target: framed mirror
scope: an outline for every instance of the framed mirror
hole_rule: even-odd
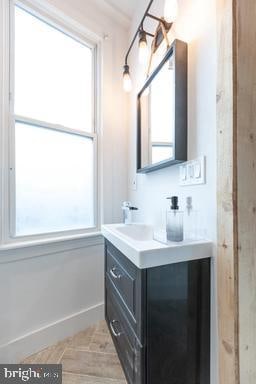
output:
[[[179,40],[175,40],[168,50],[164,58],[148,79],[138,95],[137,102],[137,172],[141,173],[145,173],[186,161],[187,159],[187,44]]]

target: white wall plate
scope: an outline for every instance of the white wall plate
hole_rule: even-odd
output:
[[[198,158],[184,163],[180,166],[179,181],[179,185],[181,186],[196,185],[205,184],[206,182],[206,160],[205,156],[202,156]]]

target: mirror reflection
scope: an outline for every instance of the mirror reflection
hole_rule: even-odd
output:
[[[174,141],[175,119],[175,71],[173,57],[171,57],[164,65],[149,85],[143,92],[140,97],[141,151],[141,166],[146,167],[167,160],[173,159],[174,155]]]

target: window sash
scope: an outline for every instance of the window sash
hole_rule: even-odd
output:
[[[10,11],[9,18],[10,26],[9,49],[9,117],[10,115],[9,124],[10,128],[9,141],[10,146],[9,153],[9,222],[9,228],[8,235],[9,241],[22,240],[27,241],[37,239],[53,238],[57,236],[69,237],[73,235],[84,234],[94,232],[99,230],[99,219],[100,215],[99,200],[99,185],[98,138],[97,134],[99,101],[97,92],[98,88],[98,80],[99,66],[97,45],[91,42],[61,21],[55,21],[56,17],[50,15],[46,12],[38,10],[29,4],[27,6],[27,1],[16,1],[10,0]],[[94,220],[95,226],[88,228],[74,230],[70,230],[33,235],[17,236],[15,232],[16,216],[16,209],[15,204],[16,200],[15,179],[15,122],[22,122],[26,124],[34,125],[43,128],[90,138],[93,140],[94,160],[94,183],[93,187],[95,192],[94,197]],[[92,49],[93,70],[92,93],[93,119],[92,132],[88,132],[56,124],[52,124],[48,122],[36,120],[26,116],[15,115],[14,110],[14,74],[15,72],[14,67],[15,63],[14,59],[15,48],[14,44],[15,30],[14,10],[15,5],[19,6],[41,20],[54,27],[61,32],[66,34],[82,44]]]
[[[70,29],[68,27],[56,22],[53,17],[46,15],[42,12],[35,10],[37,9],[27,4],[26,0],[11,0],[10,3],[10,113],[15,119],[15,111],[14,107],[15,97],[15,26],[15,7],[16,5],[29,13],[33,16],[52,27],[83,45],[91,49],[92,53],[92,78],[93,78],[91,91],[92,107],[92,132],[95,133],[97,132],[97,61],[97,46],[88,40],[75,33]],[[41,121],[40,122],[41,126],[53,126],[62,128],[64,126],[57,124],[52,124],[51,122]],[[18,116],[18,117],[31,120],[32,121],[40,121],[27,116]],[[69,129],[75,132],[80,132],[80,130],[77,130],[71,127],[64,127],[65,129]],[[82,129],[81,132],[90,134],[92,133]]]
[[[47,227],[42,233],[38,232],[33,234],[32,233],[28,234],[16,234],[16,227],[17,219],[16,215],[12,215],[11,227],[12,233],[11,233],[13,237],[18,239],[22,238],[42,236],[55,233],[74,233],[82,231],[94,231],[97,229],[96,214],[97,206],[97,202],[95,198],[96,193],[95,192],[95,186],[97,186],[97,180],[95,179],[96,173],[95,171],[96,167],[95,163],[97,160],[97,140],[92,137],[88,137],[85,135],[75,135],[72,133],[67,132],[53,129],[54,130],[43,127],[37,126],[42,131],[46,131],[63,133],[68,136],[72,135],[74,137],[79,137],[89,139],[91,143],[92,147],[91,146],[92,152],[93,168],[89,167],[92,169],[92,182],[91,186],[93,189],[93,199],[89,201],[93,204],[93,215],[89,217],[93,221],[88,227],[84,226],[83,228],[75,229],[73,226],[72,229],[62,229],[53,231],[53,230],[47,232]],[[13,166],[12,178],[13,176],[13,210],[16,202],[16,173]],[[33,126],[32,128],[34,132],[38,128]],[[16,152],[15,150],[14,159],[15,161],[15,157]],[[17,128],[15,127],[16,132]]]

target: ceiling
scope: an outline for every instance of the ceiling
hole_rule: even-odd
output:
[[[131,19],[135,8],[136,2],[136,0],[105,0],[106,2],[118,11],[124,14],[127,17]]]

